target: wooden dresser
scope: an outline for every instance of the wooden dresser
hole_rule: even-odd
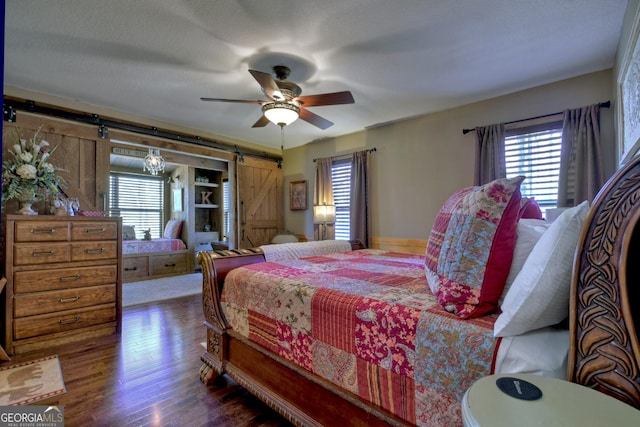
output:
[[[120,217],[88,217],[34,216],[8,215],[5,226],[6,290],[3,302],[5,306],[4,340],[8,354],[16,354],[81,340],[119,333],[121,328],[122,290],[122,225]]]

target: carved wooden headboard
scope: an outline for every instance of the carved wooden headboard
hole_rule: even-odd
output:
[[[640,330],[640,155],[614,175],[598,194],[586,219],[576,255],[571,295],[570,311],[571,347],[569,357],[568,380],[587,386],[614,397],[640,409],[640,346],[638,334]]]

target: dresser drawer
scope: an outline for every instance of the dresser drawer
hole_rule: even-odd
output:
[[[179,254],[173,254],[154,256],[151,262],[151,275],[175,274],[186,273],[188,268],[188,261],[186,252]]]
[[[14,245],[14,265],[18,266],[25,265],[36,265],[50,263],[65,262],[69,262],[71,258],[71,249],[69,243],[18,243]]]
[[[14,316],[15,318],[55,312],[116,302],[116,286],[114,284],[89,287],[22,294],[14,295]]]
[[[106,266],[84,267],[16,272],[14,274],[14,294],[81,287],[97,285],[111,284],[115,284],[117,280],[118,266],[115,264]]]
[[[139,257],[131,257],[123,258],[123,281],[134,279],[140,277],[149,277],[149,256],[141,256]]]
[[[116,304],[110,304],[106,305],[96,306],[40,315],[25,317],[14,319],[14,339],[23,339],[31,337],[67,331],[111,322],[116,320]]]
[[[114,222],[85,222],[77,223],[75,222],[71,224],[71,240],[76,241],[85,241],[89,240],[93,241],[100,240],[115,240],[117,237],[117,224]]]
[[[92,260],[113,259],[117,258],[117,241],[101,241],[99,242],[91,242],[71,243],[71,261],[87,261]]]
[[[70,236],[70,224],[66,221],[58,222],[36,221],[16,221],[14,229],[15,237],[15,242],[41,242],[64,241],[68,241]]]

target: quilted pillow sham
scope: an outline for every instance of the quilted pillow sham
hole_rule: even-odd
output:
[[[510,179],[498,179],[482,186],[464,188],[450,196],[441,209],[433,225],[427,244],[425,263],[425,271],[429,286],[443,308],[462,318],[480,317],[496,309],[510,269],[514,251],[521,198],[520,186],[525,177],[520,176]]]

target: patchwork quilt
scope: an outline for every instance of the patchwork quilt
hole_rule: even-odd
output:
[[[492,331],[497,314],[464,321],[443,309],[429,289],[424,272],[424,256],[377,250],[360,250],[254,264],[232,270],[226,278],[222,296],[224,313],[233,330],[253,342],[414,424],[425,426],[462,425],[460,405],[464,392],[479,378],[491,374],[499,339],[493,338]]]

